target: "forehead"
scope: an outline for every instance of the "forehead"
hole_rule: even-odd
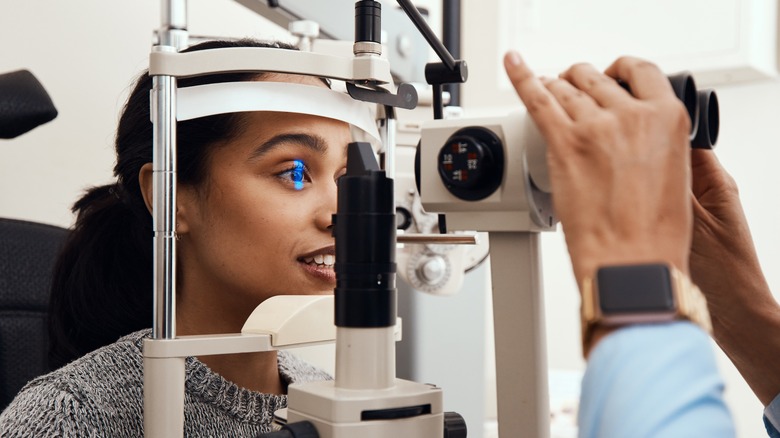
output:
[[[271,72],[263,75],[259,80],[263,82],[282,82],[306,85],[317,86],[324,88],[330,88],[326,85],[325,81],[320,78],[312,76],[294,74],[276,73]]]
[[[283,133],[311,133],[316,134],[328,143],[334,143],[333,146],[345,146],[351,136],[349,124],[343,121],[302,113],[267,111],[254,111],[245,113],[245,119],[247,126],[246,130],[250,137],[254,137],[254,142],[261,142]],[[280,73],[268,73],[261,78],[259,82],[272,82],[289,83],[319,87],[325,89],[329,88],[321,78],[312,76]]]
[[[270,138],[281,133],[308,133],[315,134],[330,142],[338,142],[349,141],[351,133],[349,124],[343,121],[307,114],[270,111],[255,111],[244,114],[245,127],[244,132],[254,139],[254,141],[259,141],[265,138]]]

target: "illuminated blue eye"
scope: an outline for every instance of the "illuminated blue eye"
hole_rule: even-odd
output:
[[[291,178],[293,182],[295,190],[302,190],[304,185],[304,166],[303,161],[296,159],[294,163],[293,167],[291,171]]]

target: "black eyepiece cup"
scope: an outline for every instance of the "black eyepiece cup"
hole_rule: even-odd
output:
[[[719,106],[717,96],[714,90],[710,89],[698,90],[699,121],[697,133],[691,144],[692,148],[711,149],[715,146],[719,133]]]

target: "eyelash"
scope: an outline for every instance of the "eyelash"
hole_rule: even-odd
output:
[[[295,189],[299,190],[303,189],[304,182],[310,182],[309,171],[302,160],[294,160],[293,165],[287,169],[277,174],[277,177],[293,184]]]

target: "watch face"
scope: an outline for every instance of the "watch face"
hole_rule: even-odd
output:
[[[667,266],[660,264],[650,265],[616,266],[600,268],[597,273],[597,288],[602,315],[668,312],[675,310],[675,302],[671,284],[671,276]]]

